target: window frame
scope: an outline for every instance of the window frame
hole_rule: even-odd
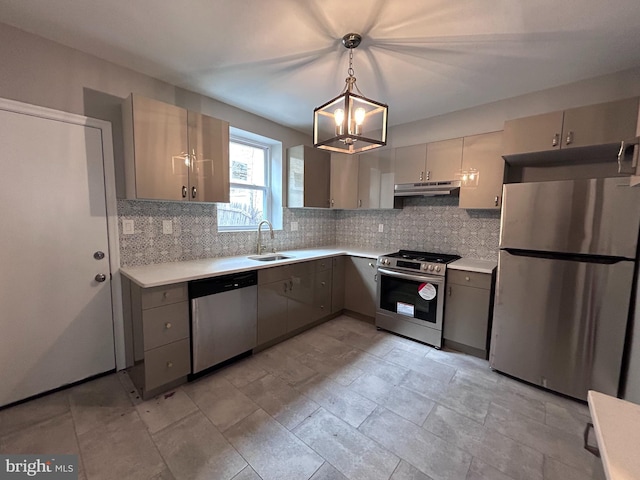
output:
[[[264,206],[263,219],[266,219],[273,223],[272,212],[273,212],[272,177],[271,166],[272,160],[272,146],[269,144],[250,139],[237,135],[230,135],[229,140],[229,144],[234,143],[259,149],[264,151],[264,186],[249,184],[237,183],[233,182],[231,177],[232,159],[229,159],[230,178],[229,187],[231,189],[235,188],[245,190],[262,191],[264,196]],[[256,231],[258,224],[252,225],[240,225],[234,226],[224,225],[220,225],[219,215],[217,221],[217,228],[219,233],[220,232]]]

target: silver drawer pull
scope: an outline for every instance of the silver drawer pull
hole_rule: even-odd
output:
[[[173,362],[169,361],[168,361],[166,365],[168,369],[169,368],[172,368],[173,366]]]
[[[165,323],[165,328],[168,329],[172,328],[172,324],[170,322],[166,322],[168,323]]]
[[[470,277],[469,276],[465,276],[465,280],[468,281],[470,281]]]
[[[321,284],[321,286],[325,286],[326,284],[326,282],[322,281]]]

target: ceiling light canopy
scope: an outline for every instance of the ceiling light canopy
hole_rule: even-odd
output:
[[[388,105],[364,97],[357,86],[353,68],[353,49],[359,45],[362,39],[360,35],[355,33],[349,33],[343,37],[342,42],[345,47],[349,49],[349,67],[344,89],[338,96],[314,110],[314,120],[313,124],[314,146],[318,148],[349,154],[359,153],[386,145],[387,137],[387,127]]]

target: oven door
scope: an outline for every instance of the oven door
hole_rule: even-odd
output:
[[[395,271],[382,268],[378,268],[377,311],[388,315],[442,331],[444,282],[444,277],[421,275]]]

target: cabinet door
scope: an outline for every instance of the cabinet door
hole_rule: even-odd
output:
[[[331,207],[339,209],[355,209],[358,205],[358,174],[359,156],[335,153],[331,153],[331,160],[330,188],[331,194]]]
[[[329,315],[331,312],[332,282],[332,270],[325,270],[315,274],[314,306],[316,310],[316,319]]]
[[[506,121],[504,125],[503,146],[503,156],[536,152],[555,150],[560,148],[560,138],[562,133],[563,115],[563,111],[558,111],[545,114],[510,120]]]
[[[267,342],[279,337],[287,332],[287,293],[289,286],[287,279],[258,286],[258,310],[257,333],[257,345],[261,345]]]
[[[393,168],[393,154],[391,150],[373,153],[361,154],[359,159],[358,190],[358,208],[369,209],[380,209],[393,208],[394,202],[394,188],[395,182]]]
[[[427,172],[425,180],[432,182],[456,180],[461,168],[462,161],[463,137],[453,139],[435,142],[427,144],[427,155],[426,168]]]
[[[408,146],[396,148],[395,153],[394,165],[395,177],[395,183],[399,184],[420,182],[424,180],[424,175],[426,171],[427,148],[426,144]]]
[[[301,275],[292,275],[288,293],[287,314],[287,333],[307,325],[320,318],[315,303],[315,275],[312,273]]]
[[[304,149],[304,207],[330,208],[330,174],[331,164],[330,155],[328,152],[305,146]]]
[[[486,350],[488,319],[490,303],[490,290],[470,287],[450,283],[447,287],[447,295],[445,305],[444,329],[443,334],[445,339],[481,350]]]
[[[332,278],[331,311],[331,313],[335,313],[343,309],[344,309],[345,295],[345,266],[346,256],[341,256],[332,258],[333,265]]]
[[[502,149],[502,131],[472,136],[464,138],[462,169],[467,170],[473,168],[479,171],[478,185],[474,187],[461,187],[460,194],[459,207],[473,209],[499,209],[501,204],[502,187],[504,176],[504,161],[501,155]]]
[[[126,160],[133,163],[133,171],[127,167],[129,178],[135,179],[135,193],[128,190],[128,198],[167,200],[187,200],[183,193],[188,187],[188,173],[187,110],[154,100],[132,95],[130,105],[132,120],[123,118],[125,130],[132,126],[132,139],[133,157]],[[125,131],[125,136],[130,136]]]
[[[188,199],[192,201],[207,202],[217,202],[228,203],[230,195],[229,176],[229,126],[227,122],[194,112],[188,111],[188,134],[190,158]]]
[[[562,142],[562,148],[570,148],[615,143],[635,137],[638,118],[638,98],[622,100],[566,110],[564,116]]]
[[[376,279],[376,267],[375,260],[361,257],[347,257],[345,264],[345,293],[344,306],[345,308],[371,317],[375,317],[377,289]]]

